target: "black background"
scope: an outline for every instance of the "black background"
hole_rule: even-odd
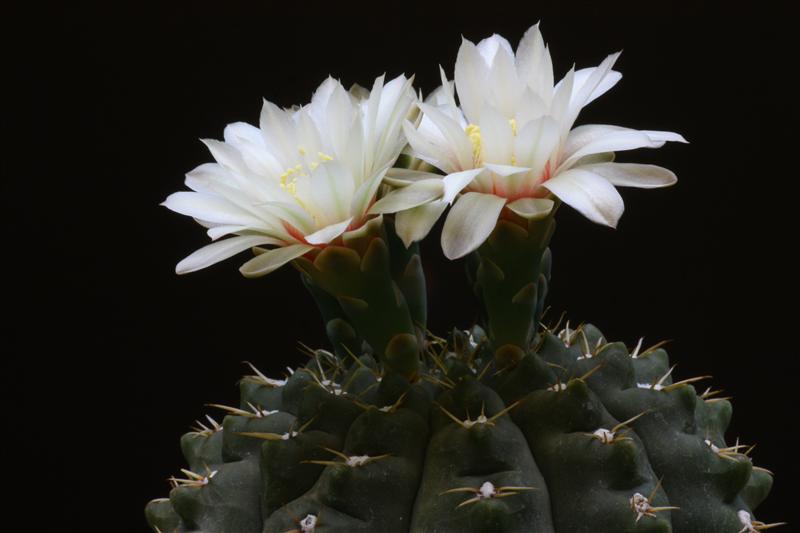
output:
[[[508,4],[493,1],[480,4],[273,4],[145,7],[120,4],[35,7],[5,20],[9,30],[24,28],[19,37],[4,40],[8,85],[22,93],[5,103],[16,143],[6,146],[2,170],[8,244],[3,259],[10,315],[4,340],[5,438],[14,452],[7,457],[22,508],[15,513],[40,525],[31,531],[145,531],[141,508],[149,498],[167,495],[166,478],[183,466],[177,439],[211,402],[234,404],[245,358],[276,377],[284,366],[301,363],[296,341],[322,347],[325,341],[316,310],[291,267],[256,281],[242,279],[236,271],[244,256],[182,278],[174,275],[174,263],[207,241],[200,226],[157,205],[171,192],[182,189],[183,173],[211,159],[198,138],[221,138],[224,125],[234,121],[257,122],[262,96],[282,106],[305,102],[326,75],[368,86],[378,74],[416,73],[416,85],[427,93],[438,85],[438,64],[451,75],[461,35],[476,41],[498,31],[515,45],[525,29],[540,19],[559,77],[575,62],[579,68],[598,64],[609,52],[624,49],[616,68],[625,76],[618,86],[587,108],[578,121],[681,132],[692,143],[621,154],[619,160],[657,163],[676,171],[680,181],[674,188],[654,191],[623,190],[627,210],[617,231],[593,225],[568,208],[561,209],[553,246],[555,263],[550,302],[555,312],[567,311],[573,322],[592,321],[610,337],[633,345],[641,334],[649,344],[666,338],[680,378],[709,373],[734,399],[734,419],[728,436],[757,444],[756,463],[778,472],[773,493],[758,513],[762,519],[798,521],[794,505],[797,357],[795,277],[797,148],[793,150],[797,86],[787,30],[788,10],[767,5],[718,9],[702,2],[615,5],[538,3]],[[448,263],[438,249],[438,227],[423,246],[430,293],[430,327],[436,332],[470,325],[477,315],[458,262]]]

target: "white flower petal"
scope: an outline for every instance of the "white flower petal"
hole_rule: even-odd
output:
[[[505,203],[506,199],[493,195],[474,192],[468,192],[460,197],[453,206],[448,214],[442,231],[441,242],[445,256],[451,259],[457,259],[475,250],[486,240],[493,230]]]
[[[170,195],[162,204],[169,209],[178,213],[218,224],[246,225],[263,226],[264,222],[227,200],[216,196],[202,193],[180,191]]]
[[[603,93],[611,87],[614,83],[608,84],[612,81],[617,80],[621,77],[609,76],[611,69],[621,53],[620,52],[607,56],[604,60],[598,67],[590,69],[584,69],[580,71],[576,71],[573,78],[573,86],[570,99],[569,107],[569,111],[564,118],[565,128],[571,128],[575,120],[583,107],[587,105],[593,98]]]
[[[599,81],[583,103],[584,107],[613,88],[622,78],[622,73],[610,69]],[[584,87],[587,81],[600,67],[592,67],[590,68],[580,69],[575,72],[573,92],[573,97],[577,97],[580,89]]]
[[[468,121],[472,123],[478,123],[480,116],[480,112],[484,104],[487,88],[489,68],[475,45],[466,39],[462,39],[462,43],[459,49],[456,61],[454,76],[456,89],[461,107]]]
[[[363,182],[356,190],[353,196],[352,204],[350,213],[355,217],[359,218],[366,213],[378,190],[388,169],[384,168],[379,171],[370,179]]]
[[[485,164],[485,168],[490,170],[495,174],[502,177],[507,177],[522,173],[528,173],[531,169],[527,167],[522,167],[511,165],[503,165],[488,163]]]
[[[200,139],[209,150],[211,154],[218,163],[226,168],[240,172],[246,172],[247,168],[238,150],[234,147],[224,142],[212,139]]]
[[[233,237],[217,242],[212,243],[204,247],[197,250],[177,264],[176,269],[176,273],[183,274],[196,271],[205,268],[255,246],[267,244],[282,244],[279,240],[257,234],[252,236],[241,236]]]
[[[442,200],[438,200],[407,210],[399,212],[395,216],[396,232],[407,248],[413,243],[421,240],[426,237],[449,203]]]
[[[669,186],[677,183],[677,178],[674,173],[667,169],[655,165],[609,162],[584,165],[578,168],[600,175],[614,185],[641,188],[656,188]]]
[[[444,191],[442,199],[448,204],[451,204],[457,195],[477,177],[485,171],[482,167],[478,169],[472,169],[449,174],[443,178],[444,187]]]
[[[420,159],[445,172],[453,172],[460,168],[458,158],[454,150],[446,144],[446,141],[442,138],[441,144],[434,141],[430,135],[424,135],[421,129],[417,130],[408,120],[403,123],[403,131],[412,149],[413,155]],[[440,135],[437,128],[437,135]],[[423,117],[423,124],[425,120]]]
[[[289,168],[293,163],[295,154],[297,149],[293,123],[286,112],[267,100],[263,100],[262,110],[260,116],[260,129],[264,137],[266,146],[270,147],[270,152],[277,158],[279,163],[282,168]]]
[[[305,237],[306,242],[313,245],[327,244],[338,237],[346,231],[352,220],[352,217],[344,221],[327,226]]]
[[[309,233],[313,231],[314,225],[314,220],[304,209],[295,203],[273,202],[267,202],[262,205],[278,218],[290,224],[303,233]]]
[[[507,204],[507,207],[516,214],[528,220],[536,220],[546,217],[552,210],[555,204],[553,200],[548,198],[521,198]]]
[[[489,162],[500,164],[510,164],[512,160],[512,156],[514,145],[514,131],[509,120],[491,106],[485,105],[481,114],[480,129],[483,160]]]
[[[487,65],[493,65],[497,58],[497,54],[502,53],[513,58],[514,54],[513,50],[509,42],[503,37],[497,34],[493,34],[491,37],[481,40],[476,47],[481,56]]]
[[[444,191],[444,187],[443,180],[439,178],[434,178],[415,182],[407,186],[395,189],[379,200],[370,208],[368,214],[380,214],[395,213],[403,210],[410,209],[440,198]]]
[[[524,86],[519,81],[513,52],[507,51],[501,46],[494,57],[490,71],[489,87],[492,106],[508,119],[513,118],[516,105],[524,90]],[[482,113],[480,119],[481,123],[484,118]]]
[[[588,171],[580,169],[571,169],[544,183],[543,186],[548,189],[560,199],[594,222],[615,228],[624,209],[624,204],[622,198],[611,183],[603,177]]]
[[[340,221],[351,215],[351,202],[354,196],[356,188],[355,179],[349,168],[340,162],[333,160],[321,164],[314,169],[310,176],[298,178],[297,183],[297,195],[305,202],[310,199],[321,212],[324,222],[320,220],[317,224],[327,222]]]
[[[553,93],[554,81],[552,63],[550,54],[543,40],[538,23],[526,31],[517,48],[516,59],[519,78],[537,95],[546,103],[550,101]]]
[[[530,167],[534,179],[539,179],[546,165],[557,148],[560,140],[560,132],[558,123],[551,116],[544,116],[526,124],[514,140],[514,148],[517,165]]]
[[[661,131],[641,130],[645,134],[649,137],[654,141],[660,143],[657,147],[662,146],[666,142],[673,142],[688,143],[688,141],[681,135],[675,132]]]
[[[608,126],[594,126],[590,137],[578,131],[586,126],[576,128],[570,133],[565,145],[564,156],[566,157],[561,163],[556,171],[557,174],[563,169],[568,169],[574,163],[584,156],[600,153],[621,151],[642,148],[654,148],[660,146],[663,142],[654,140],[643,132],[631,129]],[[579,135],[582,141],[569,140]],[[574,150],[570,154],[570,148]]]
[[[207,234],[211,239],[215,241],[220,238],[226,235],[243,231],[249,229],[247,226],[235,225],[216,225],[207,229]]]
[[[472,146],[466,133],[455,120],[434,107],[424,103],[419,105],[420,108],[431,121],[436,125],[451,148],[458,162],[459,170],[464,170],[472,167]]]
[[[271,272],[290,261],[305,254],[314,249],[312,245],[296,244],[272,249],[258,255],[241,266],[239,270],[245,277],[252,278],[263,276]]]
[[[383,182],[396,187],[402,187],[421,180],[430,179],[442,179],[441,175],[436,173],[404,168],[390,168],[386,173]]]

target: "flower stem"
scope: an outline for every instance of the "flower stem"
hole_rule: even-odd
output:
[[[403,257],[392,258],[384,229],[357,250],[346,246],[328,246],[317,254],[313,261],[305,257],[295,260],[294,265],[304,273],[313,295],[320,291],[318,300],[332,342],[341,343],[338,333],[349,333],[343,325],[351,325],[357,338],[363,338],[382,360],[387,370],[399,373],[409,380],[416,380],[418,373],[421,344],[415,319],[420,319],[418,294],[425,289],[417,254],[410,254],[403,265],[395,266],[393,259],[403,261]],[[344,317],[336,316],[336,311],[325,313],[332,302],[337,303]],[[405,294],[417,299],[413,303],[413,315]],[[423,295],[421,305],[425,305]]]
[[[550,267],[550,254],[548,245],[555,228],[555,222],[552,213],[545,218],[533,221],[524,221],[525,227],[517,222],[501,219],[487,241],[474,253],[468,264],[468,273],[476,294],[482,303],[486,314],[486,331],[498,362],[502,366],[516,363],[527,353],[538,326],[547,289]]]

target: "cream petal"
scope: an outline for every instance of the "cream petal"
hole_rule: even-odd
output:
[[[548,103],[552,97],[554,78],[551,57],[542,37],[538,23],[526,31],[517,48],[516,57],[518,76],[534,93]]]
[[[507,207],[516,214],[528,220],[536,220],[546,217],[552,210],[555,204],[554,200],[547,198],[521,198],[507,204]]]
[[[395,216],[396,232],[407,248],[413,243],[421,240],[426,237],[436,222],[447,207],[448,203],[442,200],[438,200],[414,208],[399,212]]]
[[[269,210],[274,216],[290,224],[303,233],[308,233],[314,231],[315,225],[314,220],[309,213],[302,208],[295,202],[265,202],[263,205],[264,208]]]
[[[263,136],[259,128],[243,122],[237,122],[226,125],[223,135],[224,142],[240,151],[245,147],[252,145],[264,148],[265,146]]]
[[[513,118],[515,114],[515,108],[524,90],[524,86],[519,82],[513,52],[507,52],[504,48],[500,48],[496,54],[490,70],[489,89],[493,106],[508,119]],[[481,114],[480,121],[482,122],[484,118]]]
[[[238,172],[246,172],[247,168],[238,150],[234,147],[224,142],[211,139],[201,139],[208,149],[214,159],[222,166]]]
[[[224,236],[242,231],[249,229],[247,226],[235,225],[214,225],[207,230],[207,235],[214,241]]]
[[[544,183],[543,186],[549,190],[565,203],[569,205],[594,222],[615,228],[624,210],[624,204],[622,198],[611,183],[603,177],[588,171],[580,169],[571,169]]]
[[[181,214],[219,224],[263,226],[264,222],[227,200],[219,197],[201,193],[180,191],[172,194],[161,204],[171,210]]]
[[[356,189],[355,179],[347,167],[336,160],[322,163],[314,169],[306,181],[298,179],[298,195],[304,202],[310,197],[314,205],[320,208],[328,221],[341,220],[351,215],[351,202]],[[300,187],[300,183],[307,183],[310,190],[303,195]]]
[[[403,123],[403,131],[415,156],[420,159],[445,172],[455,172],[459,167],[458,158],[452,149],[448,146],[436,143],[416,129],[408,120]]]
[[[652,140],[655,142],[660,143],[657,147],[663,146],[664,142],[672,142],[689,143],[682,135],[674,132],[664,131],[640,130],[645,134]]]
[[[388,184],[394,187],[403,187],[412,183],[415,182],[427,179],[442,179],[441,175],[436,173],[404,168],[390,168],[386,173],[384,180],[384,184]]]
[[[297,244],[272,249],[258,255],[241,266],[239,270],[245,277],[254,278],[268,274],[276,269],[314,249],[311,245]]]
[[[623,186],[641,188],[659,188],[673,185],[678,181],[674,173],[667,169],[654,165],[626,163],[616,163],[610,162],[584,165],[580,167],[576,167],[599,175],[606,179],[612,184],[618,187]]]
[[[360,184],[353,195],[351,204],[350,213],[354,218],[360,218],[366,213],[374,199],[383,181],[383,179],[388,169],[384,168],[379,171],[370,179]]]
[[[353,144],[363,145],[363,130],[356,122],[358,114],[347,92],[339,83],[334,88],[325,109],[326,131],[326,140],[331,143],[332,151],[330,155],[337,159],[348,161],[348,156],[351,156]],[[349,162],[355,162],[351,158]]]
[[[436,108],[425,104],[419,104],[420,109],[431,119],[442,134],[456,158],[459,165],[459,170],[467,169],[472,167],[472,146],[465,130],[461,128],[457,122]]]
[[[311,234],[305,236],[305,239],[309,244],[316,245],[326,244],[338,237],[347,230],[353,219],[352,217],[341,222],[329,225]]]
[[[558,88],[554,90],[553,98],[551,102],[549,114],[559,123],[562,134],[565,136],[570,126],[564,124],[569,113],[572,94],[572,88],[574,84],[574,68],[571,68],[559,83]]]
[[[466,39],[462,39],[462,43],[459,49],[456,61],[454,76],[456,89],[461,107],[469,123],[477,123],[480,118],[480,111],[484,104],[487,91],[488,76],[489,68],[475,45]]]
[[[514,144],[514,132],[510,121],[492,107],[487,105],[484,108],[481,114],[480,129],[483,160],[488,162],[506,165],[511,163]]]
[[[622,78],[622,73],[610,69],[600,80],[588,96],[583,104],[584,107],[613,88]],[[580,69],[575,72],[573,92],[573,99],[577,99],[578,94],[580,89],[584,87],[586,83],[590,78],[600,67],[592,67],[588,68]]]
[[[282,244],[280,241],[266,236],[258,235],[251,236],[241,236],[233,237],[217,242],[212,243],[197,250],[178,263],[176,269],[176,274],[184,274],[200,270],[207,267],[224,260],[252,247],[267,244]]]
[[[542,173],[547,163],[555,154],[560,140],[560,132],[558,123],[551,116],[543,116],[525,125],[514,140],[514,149],[517,165],[529,167],[533,176],[537,179],[541,178]]]
[[[523,167],[511,165],[503,165],[488,163],[485,164],[485,168],[491,171],[495,174],[501,177],[507,177],[522,173],[528,173],[531,169],[527,167]]]
[[[493,35],[480,41],[476,48],[487,65],[493,65],[496,60],[499,53],[502,53],[514,59],[514,52],[509,42],[503,37],[497,34],[493,34]]]
[[[321,125],[324,121],[324,115],[318,115],[318,113],[324,113],[324,109],[326,108],[331,95],[337,86],[342,84],[329,75],[313,93],[309,109],[311,116],[316,120],[318,119]]]
[[[580,111],[592,100],[612,87],[620,77],[610,76],[611,69],[620,55],[620,52],[607,56],[597,68],[583,69],[574,73],[573,82],[568,111],[564,118],[564,128],[571,128]]]
[[[624,128],[606,127],[605,131],[600,131],[589,140],[581,145],[575,142],[570,142],[569,136],[565,145],[564,158],[555,173],[559,173],[564,169],[568,169],[574,163],[583,157],[593,154],[629,150],[641,148],[656,148],[663,145],[663,141],[656,141],[643,132]],[[577,128],[569,135],[572,136],[581,128]],[[570,154],[568,148],[575,149]]]
[[[237,161],[241,161],[244,168],[239,168],[240,172],[248,173],[252,172],[260,176],[278,176],[282,171],[281,165],[270,152],[265,143],[264,137],[260,129],[243,122],[238,122],[227,125],[224,131],[224,142],[238,151]]]
[[[227,186],[235,185],[229,174],[229,170],[217,163],[203,163],[187,173],[184,182],[189,188],[196,192],[211,194],[217,194],[215,187],[216,184],[221,184]]]
[[[288,168],[294,164],[297,147],[294,132],[293,122],[288,113],[267,100],[263,100],[259,126],[265,141],[265,145],[270,147],[270,151],[278,161],[282,168]]]
[[[454,82],[448,80],[445,72],[441,65],[439,66],[440,78],[442,84],[439,89],[435,91],[436,95],[433,102],[426,101],[425,103],[429,103],[433,105],[446,105],[449,109],[457,108],[454,93]]]
[[[395,189],[379,200],[369,209],[368,214],[381,214],[394,213],[413,208],[439,198],[444,194],[444,184],[442,179],[438,178],[417,181],[407,186]]]
[[[483,167],[478,169],[472,169],[449,174],[443,178],[444,190],[443,196],[442,198],[445,203],[452,204],[457,195],[484,171]]]
[[[505,199],[494,195],[475,192],[468,192],[458,199],[449,212],[442,230],[441,243],[445,256],[452,260],[462,257],[475,250],[486,240],[493,230],[505,203]]]
[[[549,110],[549,106],[540,95],[536,94],[530,88],[526,88],[519,100],[516,111],[516,118],[518,129],[522,129],[527,124],[531,121],[539,118],[546,114]]]

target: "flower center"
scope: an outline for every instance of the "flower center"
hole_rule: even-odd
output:
[[[472,145],[473,166],[478,167],[483,166],[483,145],[480,125],[470,124],[466,126],[465,131]],[[516,136],[518,131],[515,117],[507,120],[512,131],[512,135]],[[516,165],[516,157],[512,150],[511,161],[511,166]]]
[[[310,161],[307,155],[307,150],[302,146],[298,146],[298,152],[302,159],[301,162],[294,166],[289,168],[280,175],[279,180],[280,187],[289,192],[303,209],[308,210],[302,199],[297,195],[297,179],[302,176],[304,177],[308,176],[319,166],[321,162],[334,160],[333,157],[321,151],[317,152],[317,158]]]

